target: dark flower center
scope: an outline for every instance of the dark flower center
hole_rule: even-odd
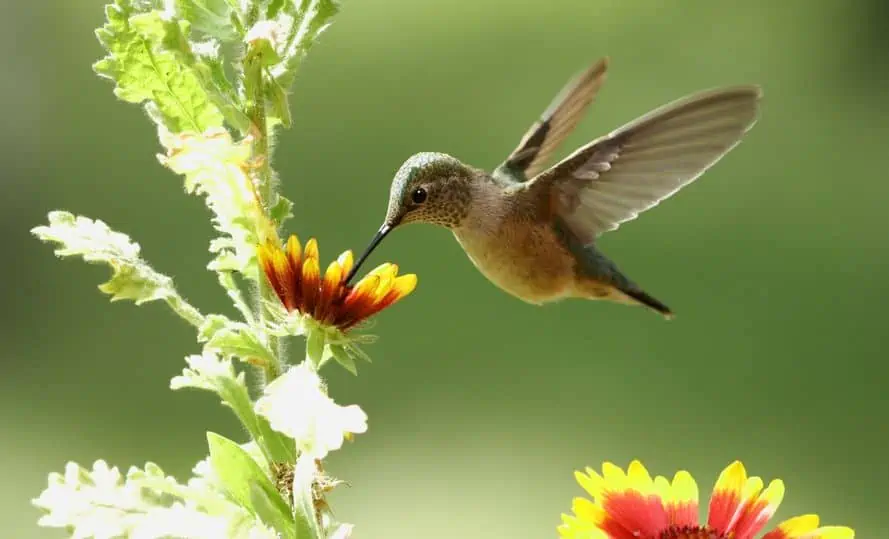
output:
[[[705,527],[694,526],[692,527],[673,527],[662,532],[657,539],[727,539],[727,537]]]

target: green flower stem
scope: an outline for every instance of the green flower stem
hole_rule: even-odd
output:
[[[226,271],[222,271],[218,273],[218,281],[226,291],[235,306],[242,315],[247,323],[253,326],[257,325],[254,314],[248,304],[245,300],[240,287],[233,277],[232,272]]]
[[[196,327],[201,327],[204,322],[204,316],[193,306],[181,297],[177,295],[172,295],[165,297],[165,300],[172,310],[184,320]]]
[[[246,27],[249,28],[254,25],[257,21],[259,17],[260,13],[259,6],[260,2],[252,2],[246,14]]]
[[[247,113],[253,125],[253,157],[259,162],[254,181],[263,211],[271,219],[271,210],[274,194],[274,185],[270,163],[270,152],[269,137],[265,105],[265,85],[261,54],[250,44],[244,58],[244,84],[248,105]],[[273,380],[281,374],[281,364],[282,346],[278,338],[261,328],[268,348],[274,352],[276,361],[267,363],[263,367],[266,382]],[[269,314],[265,305],[275,300],[275,294],[265,279],[259,278],[259,295],[256,304],[258,327],[265,328]]]

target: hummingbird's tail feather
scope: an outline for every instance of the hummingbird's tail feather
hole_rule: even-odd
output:
[[[632,304],[640,304],[662,315],[667,319],[672,319],[674,314],[669,307],[644,291],[617,268],[616,264],[593,245],[584,245],[571,244],[572,251],[578,264],[578,273],[575,285],[581,297],[592,299],[605,299],[621,303]]]
[[[674,318],[674,313],[668,306],[637,287],[626,287],[617,289],[622,293],[627,296],[637,303],[641,304],[662,315],[668,320]]]

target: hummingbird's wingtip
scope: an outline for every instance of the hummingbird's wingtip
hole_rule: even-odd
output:
[[[592,73],[595,77],[599,77],[605,74],[609,67],[610,63],[610,56],[603,56],[592,63],[588,69],[588,72]]]

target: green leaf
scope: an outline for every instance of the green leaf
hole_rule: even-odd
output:
[[[181,374],[171,379],[170,388],[174,390],[189,388],[202,389],[216,393],[225,405],[231,408],[254,439],[259,437],[258,423],[243,372],[236,373],[230,360],[224,359],[209,351],[205,351],[203,355],[193,355],[186,357],[187,366]]]
[[[342,345],[332,344],[329,347],[334,359],[349,372],[356,376],[357,376],[357,367],[353,358]]]
[[[353,343],[349,343],[344,346],[348,354],[356,359],[360,359],[368,363],[372,363],[370,356],[361,348],[357,344]]]
[[[171,379],[169,387],[173,390],[192,388],[206,390],[216,393],[225,405],[231,409],[254,439],[258,439],[260,434],[258,422],[245,380],[244,372],[236,373],[230,360],[224,359],[211,352],[206,352],[201,355],[194,355],[186,357],[187,366],[181,374]]]
[[[61,211],[55,211],[48,214],[49,225],[36,227],[31,232],[44,242],[54,242],[61,245],[54,251],[59,257],[80,256],[87,262],[108,264],[112,270],[112,276],[109,281],[99,286],[100,290],[112,296],[112,301],[127,299],[134,300],[137,304],[162,299],[175,294],[171,278],[153,271],[140,257],[140,246],[124,234],[111,229],[103,222]]]
[[[257,442],[267,448],[271,456],[271,461],[281,463],[293,462],[296,457],[296,448],[295,441],[284,434],[272,429],[267,419],[262,416],[257,416],[257,420],[259,436],[255,438]]]
[[[316,368],[322,364],[323,360],[326,337],[324,330],[320,328],[316,328],[308,332],[306,344],[306,357],[313,363]]]
[[[249,324],[255,324],[255,319],[254,314],[246,301],[238,284],[235,279],[233,272],[229,271],[219,271],[217,274],[219,283],[223,287],[235,306],[243,316],[245,321]]]
[[[210,314],[205,317],[204,324],[198,328],[198,342],[208,342],[216,333],[234,322],[225,316],[216,314]]]
[[[157,11],[143,16],[135,16],[130,20],[134,26],[144,26],[144,32],[153,35],[163,35],[162,45],[164,49],[170,51],[182,65],[191,70],[198,79],[209,100],[218,108],[229,123],[243,133],[247,132],[250,125],[249,119],[241,109],[237,94],[225,72],[219,43],[215,38],[193,44],[189,39],[189,24],[184,21],[170,21],[157,16]]]
[[[295,458],[295,441],[283,434],[272,430],[265,418],[256,415],[243,372],[236,373],[231,361],[220,357],[211,351],[206,350],[202,355],[194,355],[186,357],[187,366],[182,373],[171,380],[170,388],[174,390],[189,388],[211,391],[219,396],[223,404],[231,409],[257,444],[269,462],[292,462]],[[209,327],[223,325],[227,319],[219,315],[210,315],[201,333],[209,333]]]
[[[240,35],[245,35],[246,31],[239,15],[234,10],[230,15],[230,22],[232,26],[236,31]]]
[[[212,240],[210,250],[218,256],[209,266],[213,271],[237,271],[251,280],[259,280],[256,256],[256,246],[276,236],[275,226],[260,206],[253,184],[247,173],[252,165],[251,158],[251,137],[235,142],[226,130],[218,128],[199,135],[176,134],[160,129],[160,140],[168,153],[158,158],[163,165],[184,176],[184,184],[187,192],[205,196],[205,202],[214,215],[214,225],[222,236]]]
[[[257,360],[265,363],[277,364],[278,361],[274,353],[263,344],[255,330],[246,324],[233,321],[221,315],[210,315],[206,317],[204,325],[199,328],[199,340],[206,341],[205,349],[219,353],[226,358],[236,357],[245,361],[253,362]]]
[[[288,507],[286,503],[269,478],[250,455],[236,443],[222,436],[208,431],[207,436],[211,465],[227,494],[237,503],[254,514],[258,514],[251,495],[251,487],[258,487],[268,498],[273,508]]]
[[[175,8],[179,17],[189,21],[196,30],[224,41],[230,41],[238,39],[238,34],[232,27],[230,20],[232,13],[231,6],[224,0],[175,0]]]
[[[54,253],[60,257],[81,256],[86,262],[107,264],[113,271],[109,281],[98,286],[101,291],[111,296],[111,300],[133,300],[137,305],[156,300],[164,300],[181,316],[194,325],[200,325],[203,321],[202,315],[182,298],[175,289],[171,278],[155,271],[140,256],[140,247],[125,234],[112,230],[103,222],[61,211],[55,211],[48,214],[49,225],[35,227],[31,231],[39,240],[60,244]]]
[[[270,209],[270,217],[277,226],[281,226],[284,222],[293,217],[292,211],[293,203],[285,197],[278,195],[278,200]]]
[[[284,89],[290,88],[301,61],[318,38],[331,24],[333,16],[339,12],[339,3],[334,0],[287,0],[282,8],[282,12],[296,19],[287,38],[283,55],[284,61],[274,67],[273,76]]]
[[[279,63],[282,59],[276,48],[280,46],[278,39],[280,28],[274,21],[264,20],[255,24],[247,33],[244,40],[248,43],[247,58],[250,61],[256,61],[263,66],[271,66]]]
[[[250,485],[250,496],[252,504],[258,517],[265,523],[273,527],[280,535],[282,539],[297,539],[295,523],[290,508],[281,496],[272,497],[261,487],[255,483]]]
[[[285,0],[271,0],[268,5],[267,12],[267,19],[274,19],[285,4]]]
[[[290,128],[292,124],[292,118],[289,106],[288,96],[283,88],[275,79],[270,79],[266,87],[267,99],[270,103],[269,122],[278,122],[286,128]]]
[[[249,118],[242,109],[239,96],[224,69],[224,59],[220,52],[219,43],[212,39],[207,41],[191,44],[191,51],[195,55],[182,54],[183,61],[193,69],[200,79],[209,97],[222,113],[227,121],[242,134],[246,134],[249,130],[251,123]]]
[[[192,131],[202,132],[208,128],[222,126],[223,116],[211,100],[195,72],[183,62],[174,50],[187,46],[188,22],[164,20],[162,11],[139,13],[130,0],[118,0],[106,7],[107,23],[95,33],[109,54],[94,64],[95,73],[116,81],[115,94],[122,100],[134,103],[152,102],[164,125],[173,132]]]
[[[179,500],[191,502],[209,514],[221,514],[230,513],[233,505],[226,499],[218,489],[213,488],[204,481],[192,479],[186,484],[180,484],[171,476],[167,476],[158,465],[148,462],[143,470],[132,466],[127,473],[127,483],[140,488],[145,496],[147,491],[154,494],[159,498],[174,498]]]

